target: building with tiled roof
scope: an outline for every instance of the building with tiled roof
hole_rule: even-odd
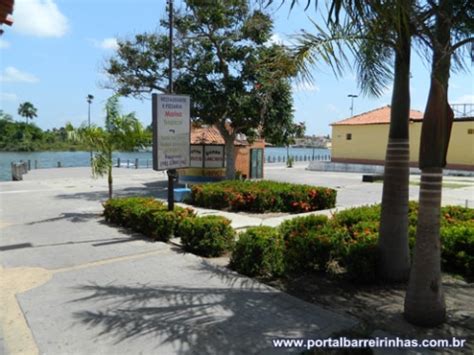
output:
[[[360,114],[354,116],[340,121],[335,122],[331,124],[332,126],[339,125],[357,125],[380,124],[388,124],[390,121],[390,117],[391,109],[389,105],[379,108]],[[410,121],[421,121],[423,118],[423,112],[416,110],[410,110]]]
[[[181,169],[179,173],[180,177],[180,182],[186,183],[222,180],[225,175],[225,143],[223,138],[217,127],[208,125],[192,125],[191,133],[190,167],[186,169]],[[244,134],[237,134],[234,143],[234,159],[236,171],[243,177],[248,178],[263,178],[264,153],[265,141],[262,139],[258,139],[250,143]]]
[[[223,138],[217,127],[213,126],[205,125],[199,126],[193,126],[191,132],[191,144],[213,144],[224,145],[225,143]],[[235,146],[244,146],[249,145],[246,136],[242,134],[238,134],[234,142]]]
[[[332,147],[331,158],[332,162],[380,165],[384,164],[386,150],[388,139],[391,106],[385,106],[332,123]],[[455,119],[453,124],[447,158],[448,168],[474,170],[474,120],[471,118]],[[409,138],[410,148],[410,162],[412,166],[417,166],[418,160],[423,112],[416,110],[410,110]]]

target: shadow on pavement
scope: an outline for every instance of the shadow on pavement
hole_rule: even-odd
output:
[[[73,223],[86,222],[92,219],[100,218],[101,217],[101,213],[61,213],[61,215],[60,216],[32,222],[26,223],[26,225],[33,225],[43,223],[54,222],[58,221],[65,220],[69,221]]]
[[[57,243],[43,244],[22,243],[3,246],[0,246],[0,252],[18,249],[31,248],[37,248],[52,247],[69,245],[84,244],[90,244],[95,247],[105,246],[107,245],[124,243],[138,241],[154,242],[149,239],[143,237],[140,235],[134,235],[129,238],[113,238],[95,239],[79,241],[73,241]]]
[[[114,192],[113,196],[116,197],[144,196],[150,196],[163,199],[167,198],[167,181],[157,181],[159,182],[148,183],[144,183],[142,187],[117,188]],[[90,201],[104,201],[108,199],[108,193],[105,189],[104,191],[97,191],[62,194],[56,195],[55,198],[60,199],[80,199]]]
[[[114,285],[85,284],[74,289],[83,296],[71,302],[80,302],[85,310],[74,313],[74,318],[79,322],[96,331],[98,342],[102,337],[117,344],[131,339],[149,342],[150,337],[156,341],[155,350],[162,346],[173,346],[173,354],[234,354],[271,352],[277,350],[272,347],[271,338],[306,335],[319,336],[329,336],[329,330],[335,325],[323,314],[314,315],[314,309],[309,309],[303,306],[297,307],[289,300],[290,296],[281,293],[252,280],[227,271],[223,268],[214,266],[204,260],[196,267],[205,275],[225,281],[184,286],[160,284]]]

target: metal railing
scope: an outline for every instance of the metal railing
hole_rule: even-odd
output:
[[[294,162],[299,162],[322,161],[330,161],[332,157],[328,154],[319,154],[315,155],[309,154],[302,154],[304,155],[299,154],[295,155],[291,154],[289,156],[292,160]],[[265,162],[268,163],[286,163],[287,159],[287,155],[280,155],[276,156],[268,156],[265,158]]]

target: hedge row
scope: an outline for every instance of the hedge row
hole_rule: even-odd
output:
[[[162,202],[150,197],[133,197],[129,198],[118,198],[110,199],[104,203],[104,216],[106,221],[131,229],[155,240],[168,241],[175,233],[180,224],[185,218],[194,217],[194,213],[191,209],[187,209],[176,207],[174,211],[168,211],[166,205]]]
[[[222,210],[243,211],[261,213],[270,211],[273,212],[304,212],[334,208],[336,200],[336,191],[328,188],[269,181],[243,181],[233,180],[210,184],[193,185],[191,195],[191,204],[202,207]]]
[[[279,276],[283,274],[295,274],[316,271],[331,273],[343,273],[347,278],[361,282],[372,282],[376,279],[377,257],[377,246],[380,210],[380,205],[347,209],[328,219],[324,216],[316,216],[298,217],[285,222],[278,228],[251,228],[238,239],[231,261],[231,267],[237,271],[250,276]],[[445,271],[455,272],[468,278],[474,277],[474,209],[450,206],[442,208],[441,224],[442,266]],[[414,245],[414,231],[416,231],[417,203],[410,203],[410,246]]]
[[[230,226],[230,221],[223,217],[214,216],[196,217],[192,210],[175,206],[174,211],[168,211],[166,205],[162,202],[150,197],[132,197],[130,198],[116,198],[108,200],[104,205],[104,216],[107,221],[136,231],[154,240],[167,241],[174,236],[180,236],[185,250],[204,256],[218,256],[232,249],[234,244],[234,231]]]

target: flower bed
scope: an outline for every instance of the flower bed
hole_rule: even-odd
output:
[[[257,213],[270,212],[288,212],[293,213],[304,212],[334,208],[336,200],[336,191],[329,188],[269,181],[242,181],[235,180],[216,183],[199,185],[194,185],[192,188],[190,203],[197,206],[214,209],[236,211],[244,211]]]
[[[336,214],[330,219],[319,216],[298,217],[287,221],[271,231],[267,229],[260,233],[258,229],[252,231],[252,238],[247,237],[237,242],[236,249],[240,252],[232,257],[231,267],[240,272],[249,275],[268,275],[272,269],[263,265],[261,270],[248,267],[249,256],[259,250],[259,260],[266,260],[278,250],[281,238],[284,243],[282,255],[284,272],[280,268],[270,276],[278,276],[283,273],[292,275],[317,271],[331,274],[337,273],[357,282],[368,283],[375,281],[377,264],[377,247],[380,209],[380,205],[375,205],[349,209]],[[474,209],[449,206],[441,209],[441,254],[443,270],[456,273],[470,279],[474,276]],[[409,211],[410,233],[410,246],[413,247],[416,230],[418,204],[411,202]],[[274,247],[267,245],[270,242],[276,243]],[[265,248],[262,248],[262,241],[265,241]],[[267,235],[272,235],[271,240]]]

